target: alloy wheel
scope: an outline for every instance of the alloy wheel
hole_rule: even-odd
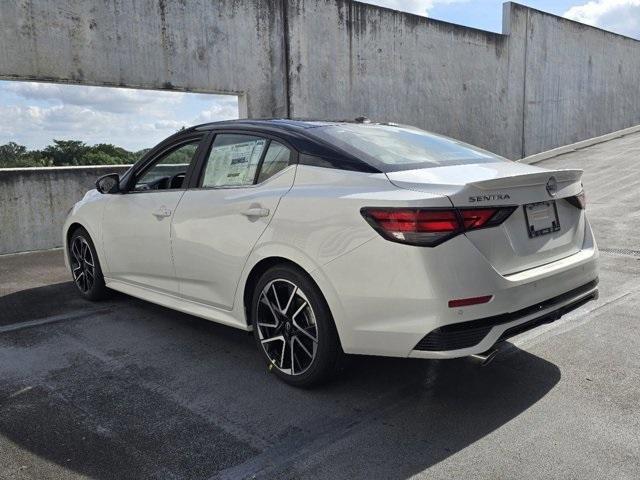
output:
[[[73,278],[76,285],[82,293],[86,293],[91,290],[95,282],[95,265],[91,249],[86,239],[82,236],[78,236],[73,239],[70,251],[71,255],[71,266]]]
[[[307,371],[316,357],[318,342],[318,330],[313,309],[305,293],[291,281],[283,279],[276,279],[269,282],[263,289],[259,296],[256,323],[255,323],[259,339],[263,349],[273,366],[288,375],[299,375]]]

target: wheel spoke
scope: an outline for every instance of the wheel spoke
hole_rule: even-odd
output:
[[[290,349],[291,365],[291,374],[294,375],[295,373],[295,366],[294,353],[294,349],[293,344],[294,338],[292,337],[290,341],[290,346],[289,344]]]
[[[285,341],[283,341],[281,354],[280,361],[280,369],[282,369],[283,368],[285,353],[287,342]]]
[[[278,326],[277,324],[273,324],[262,322],[258,322],[258,326],[272,328],[277,328]]]
[[[272,315],[274,320],[273,324],[258,321],[258,325],[270,327],[274,328],[278,327],[279,322],[278,317],[274,310],[273,306],[267,297],[266,293],[263,291],[260,297],[260,301],[268,307]]]
[[[261,342],[263,345],[274,341],[280,341],[285,342],[284,338],[282,335],[278,335],[280,336],[277,336],[265,339],[262,339]]]
[[[296,317],[305,307],[307,307],[308,304],[305,300],[291,317],[291,318],[294,322]]]
[[[298,290],[298,286],[294,286],[291,294],[284,309],[282,313],[286,315],[287,311],[288,311],[295,296]]]
[[[297,343],[310,358],[313,358],[313,353],[310,352],[300,339],[296,336],[292,337],[292,342],[295,340]]]
[[[80,238],[76,238],[73,243],[72,246],[72,254],[76,261],[81,264],[82,260],[80,249],[81,242],[80,244],[79,239]]]
[[[317,338],[312,335],[304,328],[300,326],[297,322],[293,321],[294,326],[298,331],[302,333],[315,343],[317,343]]]
[[[278,310],[278,311],[282,312],[282,308],[278,297],[277,292],[275,288],[275,283],[272,283],[271,287],[273,292]]]
[[[92,268],[94,267],[93,260],[93,256],[90,248],[88,244],[85,241],[84,245],[85,249],[83,258],[85,265],[89,266]]]

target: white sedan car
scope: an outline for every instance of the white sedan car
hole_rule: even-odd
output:
[[[201,125],[179,132],[158,145],[122,176],[107,175],[73,207],[63,227],[66,260],[80,294],[94,301],[104,296],[108,288],[210,320],[254,332],[256,343],[271,371],[290,384],[307,387],[329,377],[345,353],[441,359],[473,355],[486,360],[502,340],[558,318],[597,296],[597,248],[587,219],[580,170],[550,170],[510,161],[464,143],[408,126],[360,121],[336,122],[280,120],[239,120]]]

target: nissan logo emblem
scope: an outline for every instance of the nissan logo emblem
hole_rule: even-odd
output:
[[[557,192],[557,182],[555,178],[554,177],[550,177],[546,185],[546,189],[549,195],[553,197]]]

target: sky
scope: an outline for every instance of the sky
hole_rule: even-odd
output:
[[[198,94],[40,83],[0,81],[0,144],[14,141],[31,149],[43,148],[55,139],[79,139],[89,144],[111,143],[134,151],[152,146],[184,126],[238,117],[237,98],[232,96]],[[640,39],[640,0],[519,0],[518,3],[636,38]],[[365,2],[489,31],[500,32],[502,27],[502,0],[359,0]]]
[[[0,145],[13,141],[34,150],[50,145],[53,139],[70,140],[81,140],[91,145],[98,143],[110,143],[134,151],[155,145],[184,126],[238,117],[237,97],[232,96],[85,86],[28,82],[0,81]]]
[[[636,38],[640,39],[640,0],[516,0],[516,2],[534,8]],[[496,32],[501,32],[502,24],[502,8],[503,0],[358,0],[374,4],[463,25]]]

